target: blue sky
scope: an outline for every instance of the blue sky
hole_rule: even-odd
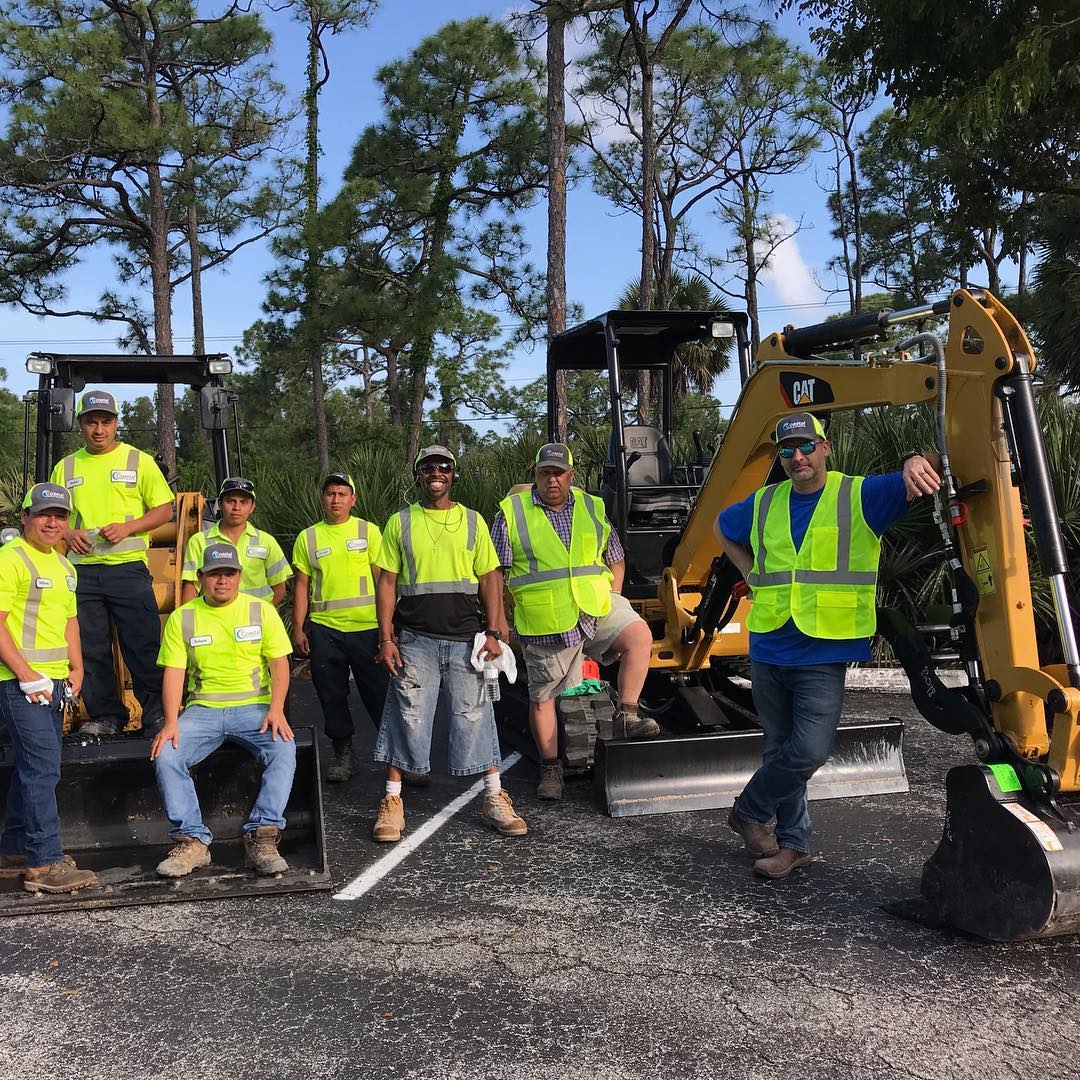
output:
[[[380,101],[373,75],[381,64],[406,54],[422,37],[437,30],[448,19],[485,14],[501,18],[508,5],[477,0],[456,0],[451,4],[429,0],[384,0],[368,27],[328,40],[331,78],[322,95],[323,198],[335,193],[354,143],[362,128],[380,117]],[[817,168],[776,182],[773,211],[803,222],[803,230],[781,250],[761,295],[763,333],[790,322],[813,323],[840,306],[820,307],[826,298],[813,279],[834,252],[820,179],[824,183],[824,158]],[[583,182],[568,195],[567,295],[590,315],[612,307],[626,283],[637,275],[640,238],[637,218],[620,215]],[[245,329],[259,318],[270,255],[265,245],[252,245],[235,257],[227,271],[209,274],[204,282],[207,346],[214,351],[234,351]],[[0,365],[8,370],[8,385],[19,393],[30,384],[22,365],[30,350],[111,351],[114,341],[108,327],[77,319],[38,319],[8,307],[0,310]],[[275,36],[275,61],[278,77],[295,93],[302,85],[305,54],[303,29],[282,13],[269,13],[266,19]],[[69,298],[74,305],[90,303],[112,268],[104,255],[69,276]],[[542,267],[545,247],[545,206],[540,202],[524,219],[535,262]],[[517,385],[543,373],[542,349],[517,354],[507,375]],[[707,209],[695,218],[695,227],[713,253],[723,253],[728,242]],[[178,293],[173,314],[176,351],[190,349],[190,309]],[[727,376],[718,383],[716,394],[725,405],[735,401],[738,381]],[[779,22],[782,33],[805,44],[805,31],[789,16]]]

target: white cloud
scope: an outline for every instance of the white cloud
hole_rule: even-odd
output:
[[[782,303],[793,305],[817,305],[825,302],[825,293],[815,282],[798,246],[797,223],[786,214],[770,215],[769,222],[771,232],[774,237],[784,237],[772,253],[767,266],[761,275],[763,282],[768,285]],[[769,245],[763,242],[759,249],[760,255],[766,255]]]

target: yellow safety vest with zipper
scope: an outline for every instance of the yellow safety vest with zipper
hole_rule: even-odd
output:
[[[863,517],[861,493],[863,478],[830,471],[799,548],[796,552],[791,533],[790,498],[793,485],[790,480],[760,489],[755,496],[751,534],[752,568],[746,579],[753,593],[747,629],[764,634],[782,627],[790,617],[801,632],[811,637],[834,640],[870,637],[876,629],[876,584],[881,542]]]
[[[56,679],[66,678],[69,672],[66,632],[68,620],[76,616],[76,571],[69,561],[54,551],[40,552],[21,537],[7,544],[0,553],[0,604],[7,610],[6,627],[21,656],[39,674]],[[5,665],[0,664],[0,679],[16,678]]]
[[[364,519],[351,518],[338,526],[320,522],[303,531],[297,538],[296,548],[303,551],[304,559],[298,560],[299,551],[294,551],[294,563],[311,577],[309,616],[313,622],[346,632],[373,629],[377,624],[372,560],[379,545],[378,530]]]
[[[507,581],[514,603],[515,626],[520,635],[539,636],[565,632],[576,625],[582,612],[601,618],[611,610],[612,573],[602,559],[611,531],[602,500],[579,489],[573,489],[573,509],[571,541],[568,549],[553,527],[545,511],[534,503],[531,490],[511,494],[499,504],[506,521],[513,559]]]

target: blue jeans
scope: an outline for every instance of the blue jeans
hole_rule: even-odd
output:
[[[448,770],[451,775],[464,776],[485,772],[498,763],[500,754],[493,708],[485,695],[482,675],[471,666],[472,643],[427,637],[402,630],[398,637],[398,646],[403,664],[398,676],[391,678],[373,758],[409,772],[426,773],[430,770],[430,751],[435,714],[439,705],[449,714],[450,725]]]
[[[170,831],[171,837],[192,836],[209,845],[214,837],[203,822],[195,788],[189,769],[205,759],[226,741],[240,744],[258,758],[263,767],[259,793],[243,831],[247,833],[261,826],[285,827],[284,812],[292,786],[296,763],[295,741],[281,739],[273,740],[270,731],[258,733],[269,707],[264,704],[218,708],[196,705],[187,707],[179,716],[179,747],[174,749],[171,741],[167,742],[155,762],[156,776],[165,811],[173,827]]]
[[[14,755],[14,764],[8,796],[6,820],[0,839],[0,851],[4,854],[25,854],[30,867],[52,865],[63,857],[60,834],[60,825],[55,792],[60,776],[62,722],[60,683],[54,682],[52,701],[49,705],[29,704],[15,679],[0,680],[0,714],[10,733]]]
[[[839,663],[797,667],[785,667],[751,661],[751,676],[754,702],[764,731],[763,762],[736,801],[735,812],[744,819],[764,825],[776,818],[776,839],[781,846],[807,854],[810,850],[811,825],[806,793],[807,782],[829,757],[841,714],[846,664]]]

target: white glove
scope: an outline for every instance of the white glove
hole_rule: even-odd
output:
[[[471,663],[476,671],[482,672],[488,663],[504,674],[510,684],[516,683],[517,673],[516,659],[512,649],[504,642],[499,656],[493,660],[485,661],[480,657],[486,642],[486,633],[477,633],[474,638],[474,647],[471,657]]]
[[[19,682],[20,690],[25,694],[27,702],[47,705],[51,699],[51,694],[54,688],[52,679],[48,677],[42,677],[35,680]]]

